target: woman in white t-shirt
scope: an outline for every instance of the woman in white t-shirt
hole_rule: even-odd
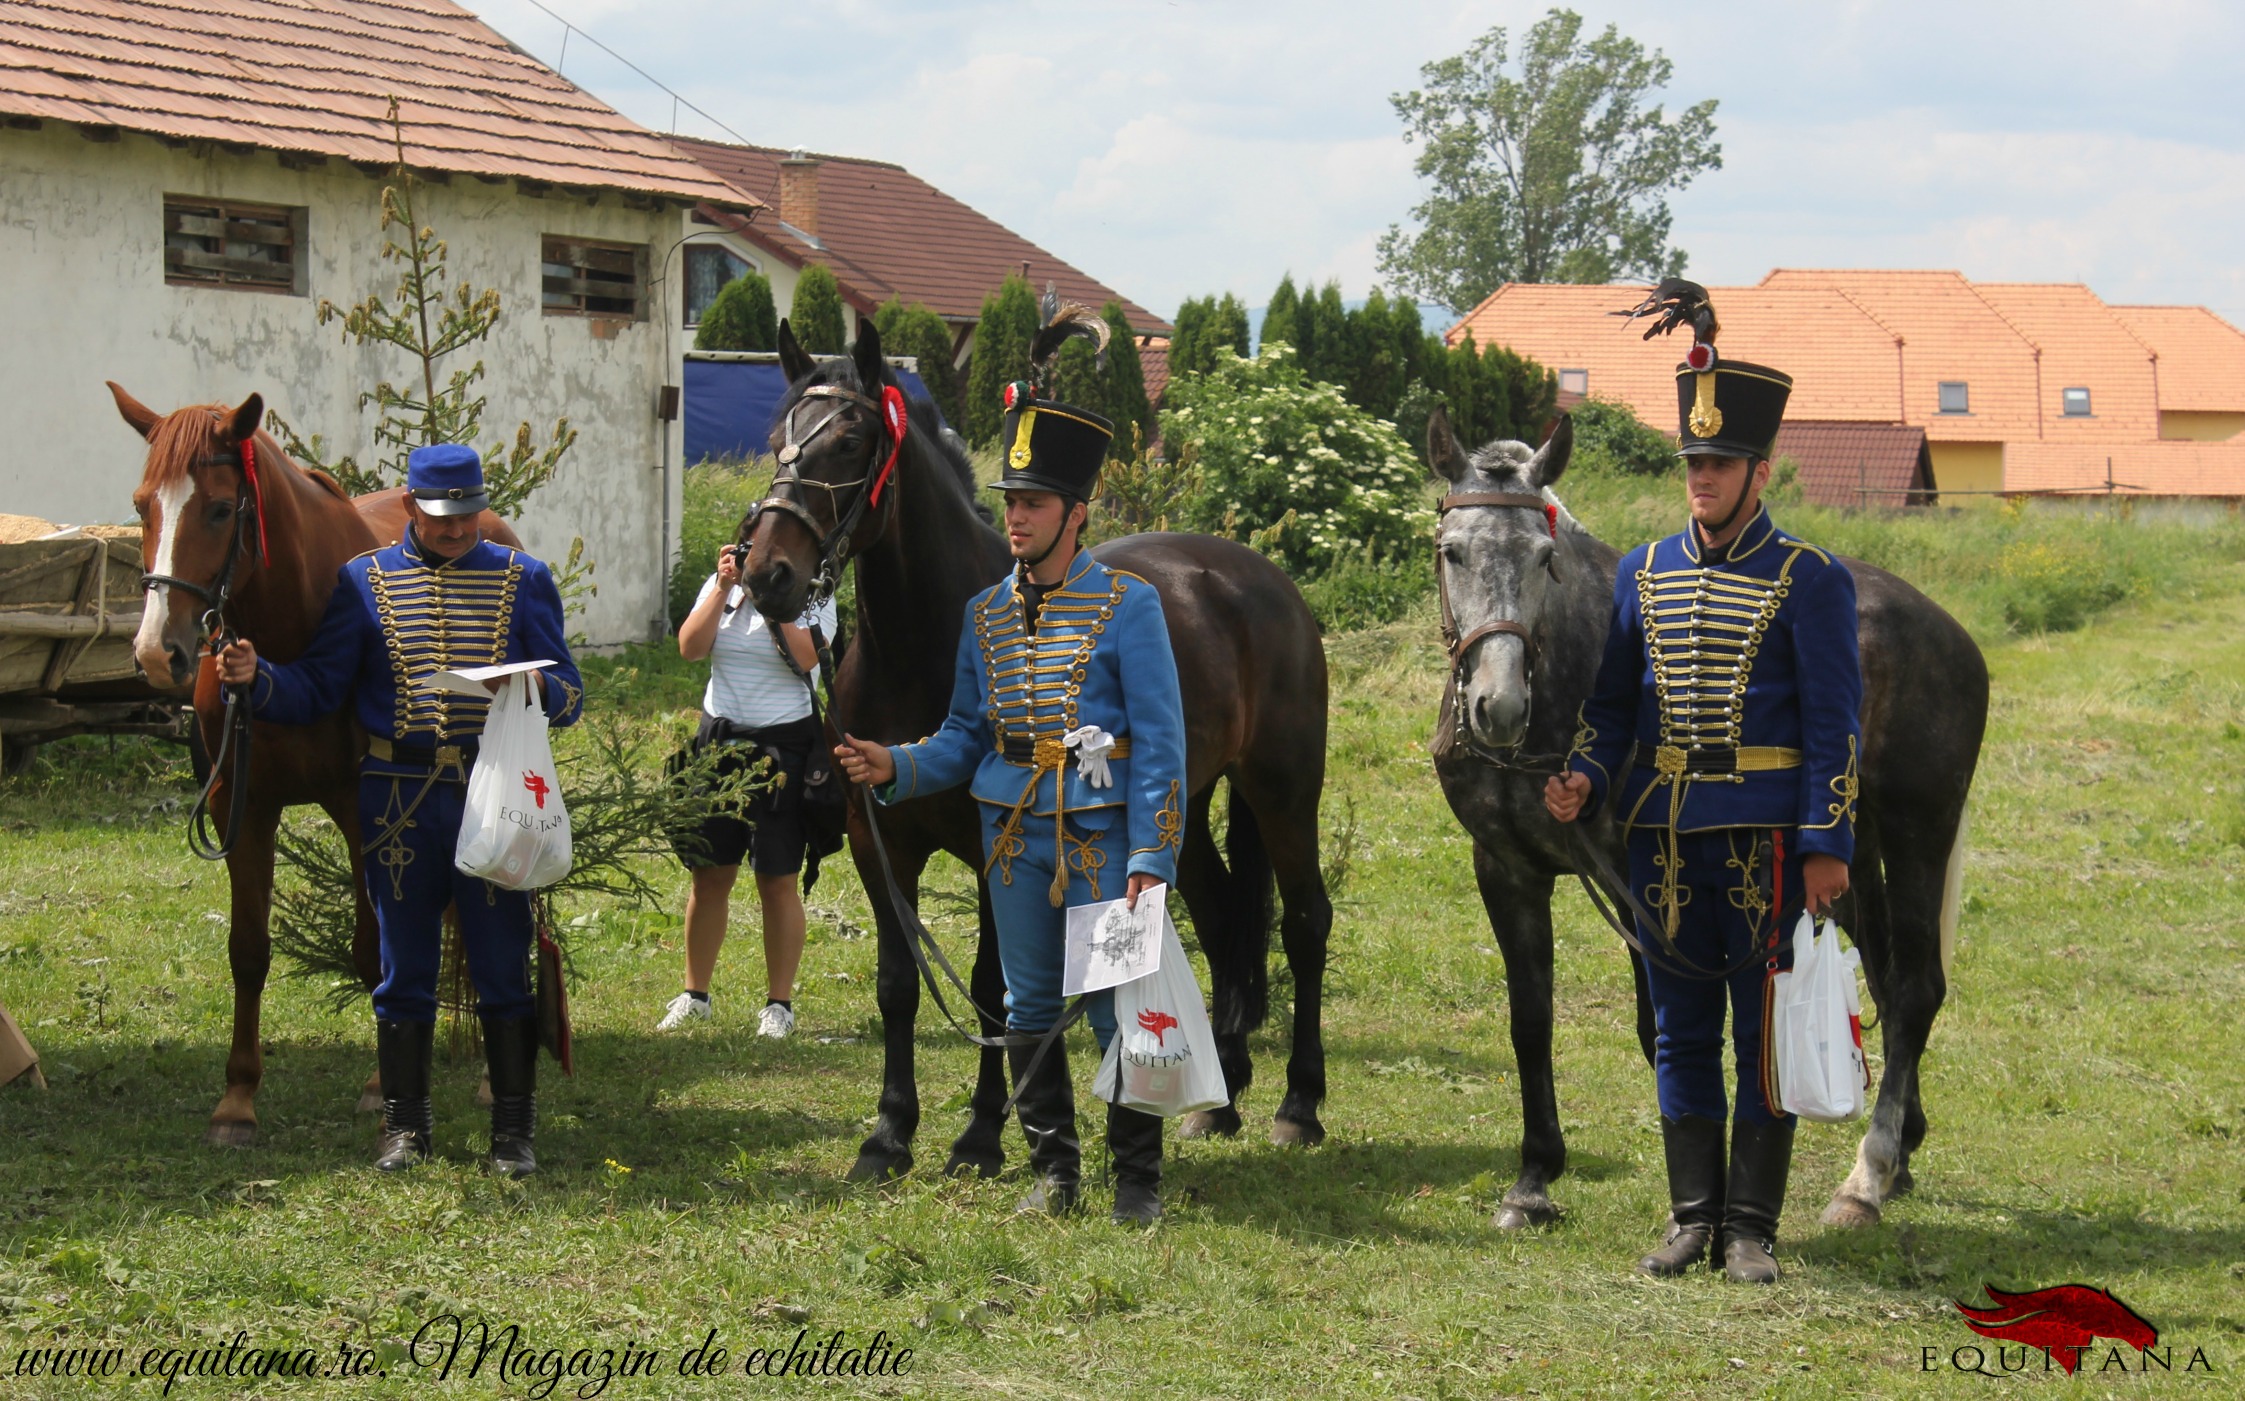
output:
[[[668,1031],[711,1015],[710,984],[727,929],[730,897],[744,857],[751,859],[761,907],[768,987],[758,1033],[779,1040],[793,1029],[792,993],[805,939],[805,913],[797,882],[805,854],[804,776],[811,751],[821,741],[804,680],[779,654],[770,623],[747,602],[740,583],[739,552],[727,547],[677,634],[682,657],[711,663],[695,747],[723,746],[719,774],[772,760],[786,780],[761,792],[739,812],[714,814],[699,830],[699,840],[678,848],[691,876],[686,912],[685,988],[668,1006],[657,1029]],[[836,619],[830,599],[797,623],[780,625],[777,633],[796,663],[816,679],[817,658],[809,624],[831,639]]]

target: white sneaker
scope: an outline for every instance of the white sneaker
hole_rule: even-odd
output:
[[[669,1003],[663,1016],[656,1029],[660,1032],[668,1032],[680,1029],[690,1021],[710,1019],[713,1015],[711,1004],[707,998],[696,998],[691,994],[683,991]]]
[[[776,1003],[767,1003],[760,1015],[757,1033],[763,1037],[776,1040],[788,1038],[794,1028],[795,1018],[791,1009]]]

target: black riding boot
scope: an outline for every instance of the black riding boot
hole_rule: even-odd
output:
[[[378,1069],[383,1097],[382,1133],[378,1141],[375,1167],[386,1172],[400,1171],[427,1160],[432,1152],[433,1115],[429,1092],[434,1023],[404,1023],[376,1020]]]
[[[1770,1284],[1780,1277],[1774,1254],[1776,1229],[1785,1196],[1797,1119],[1789,1116],[1771,1124],[1756,1124],[1741,1120],[1733,1124],[1727,1205],[1724,1217],[1724,1258],[1726,1275],[1732,1282]]]
[[[1722,1216],[1725,1197],[1723,1122],[1694,1115],[1672,1120],[1664,1116],[1661,1122],[1672,1217],[1663,1246],[1639,1260],[1638,1271],[1657,1277],[1681,1275],[1707,1256]]]
[[[1081,1151],[1064,1041],[1056,1037],[1032,1074],[1025,1076],[1038,1048],[1032,1044],[1007,1047],[1016,1089],[1016,1108],[1029,1148],[1029,1161],[1038,1181],[1017,1205],[1017,1211],[1062,1214],[1074,1211],[1079,1196]]]
[[[492,1095],[489,1169],[499,1175],[518,1178],[535,1173],[537,1166],[532,1147],[536,1116],[534,1085],[539,1040],[537,1019],[528,1016],[503,1020],[484,1017],[482,1025]]]
[[[1117,1190],[1111,1220],[1122,1225],[1150,1225],[1164,1215],[1159,1195],[1162,1163],[1163,1120],[1159,1116],[1121,1105],[1108,1105],[1106,1133]]]

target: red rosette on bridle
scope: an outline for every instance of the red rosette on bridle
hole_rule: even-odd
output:
[[[868,501],[871,506],[878,507],[883,490],[892,475],[908,432],[909,421],[906,402],[902,391],[893,384],[883,387],[881,398],[883,425],[891,441],[890,453],[871,485]]]

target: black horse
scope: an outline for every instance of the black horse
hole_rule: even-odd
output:
[[[1102,562],[1146,578],[1160,593],[1175,652],[1188,734],[1189,806],[1176,883],[1212,972],[1213,1025],[1232,1103],[1185,1121],[1184,1136],[1239,1131],[1238,1099],[1253,1080],[1246,1037],[1266,1020],[1272,876],[1285,903],[1281,937],[1296,991],[1292,1049],[1272,1136],[1277,1143],[1318,1143],[1325,1134],[1316,1114],[1326,1088],[1320,1017],[1331,909],[1320,867],[1318,809],[1323,785],[1328,678],[1317,626],[1292,581],[1262,556],[1227,539],[1152,533],[1108,542],[1095,551]],[[822,571],[856,562],[856,632],[834,676],[832,721],[853,736],[902,743],[929,735],[946,717],[967,602],[1011,567],[1005,542],[974,504],[972,469],[954,435],[932,433],[933,413],[916,411],[880,500],[870,498],[891,446],[875,406],[893,382],[874,327],[862,321],[852,356],[814,363],[782,322],[779,353],[791,384],[772,441],[784,451],[792,423],[797,444],[774,483],[781,508],[760,510],[748,528],[747,584],[759,610],[783,621],[799,617]],[[851,849],[875,912],[878,931],[877,1003],[883,1019],[885,1062],[878,1121],[851,1170],[853,1181],[906,1172],[919,1119],[912,1036],[921,994],[907,932],[892,909],[860,806],[852,804]],[[944,850],[979,871],[983,861],[980,819],[964,788],[882,809],[877,816],[900,888],[914,896],[927,859]],[[946,1172],[1000,1170],[1001,1111],[1007,1098],[1002,1053],[984,1049],[967,1127],[953,1146]],[[977,1008],[997,1013],[1004,991],[986,888],[970,988]],[[1230,779],[1225,850],[1219,854],[1208,817],[1217,778]]]
[[[1442,514],[1437,561],[1453,654],[1433,751],[1444,794],[1473,840],[1476,880],[1505,966],[1524,1117],[1520,1172],[1494,1218],[1508,1230],[1556,1219],[1548,1188],[1566,1165],[1553,1076],[1553,942],[1550,904],[1555,879],[1579,870],[1569,835],[1543,808],[1544,776],[1564,761],[1608,631],[1618,553],[1576,524],[1550,492],[1568,464],[1573,432],[1564,418],[1541,450],[1499,441],[1467,456],[1439,411],[1428,429],[1430,458],[1458,494],[1536,497],[1558,509],[1554,530],[1540,512],[1465,503]],[[1879,1096],[1855,1166],[1822,1215],[1828,1225],[1876,1223],[1883,1201],[1910,1188],[1909,1158],[1926,1133],[1917,1072],[1932,1024],[1944,998],[1961,884],[1964,813],[1985,724],[1989,684],[1983,656],[1962,627],[1923,594],[1882,569],[1847,559],[1858,590],[1864,742],[1851,890],[1838,904],[1838,920],[1856,942],[1883,1030],[1885,1061]],[[1627,868],[1621,835],[1603,813],[1573,838],[1599,844],[1617,872]],[[1650,1062],[1654,1031],[1643,968],[1634,957],[1640,1041]]]

